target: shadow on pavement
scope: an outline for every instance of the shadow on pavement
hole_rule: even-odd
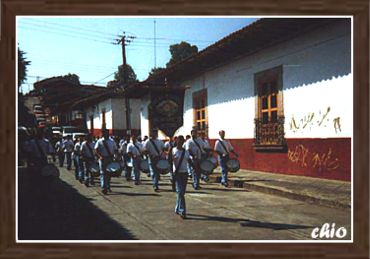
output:
[[[159,194],[151,193],[134,193],[118,192],[111,192],[113,193],[109,193],[108,196],[117,195],[133,196],[159,196],[157,197],[161,196]]]
[[[81,195],[74,189],[66,183],[57,178],[53,182],[48,182],[37,180],[30,178],[26,169],[18,169],[18,239],[21,240],[128,240],[137,239],[130,232],[130,231],[112,219],[104,212],[91,203],[88,198]]]
[[[301,229],[312,228],[314,228],[314,226],[301,225],[291,224],[278,223],[264,222],[250,220],[246,219],[236,218],[231,218],[215,216],[202,215],[194,214],[188,214],[187,216],[187,220],[195,220],[216,221],[227,222],[236,223],[240,223],[241,226],[246,227],[250,227],[267,228],[275,230]]]

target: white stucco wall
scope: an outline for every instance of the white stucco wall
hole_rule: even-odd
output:
[[[149,121],[148,117],[149,115],[148,111],[148,107],[150,103],[150,99],[149,96],[144,96],[140,101],[140,109],[139,107],[140,113],[140,117],[141,135],[144,136],[149,136]]]
[[[94,106],[87,109],[86,112],[87,128],[90,129],[90,116],[93,115],[93,119],[94,129],[101,129],[102,127],[102,110],[105,109],[106,128],[108,129],[112,129],[113,124],[113,120],[112,115],[113,117],[112,108],[112,104],[111,99],[108,99],[98,103]]]
[[[180,128],[176,134],[189,134],[193,124],[192,93],[207,87],[208,100],[209,138],[217,138],[219,129],[224,129],[228,138],[254,138],[255,99],[254,86],[254,74],[278,66],[283,65],[283,98],[285,122],[285,133],[287,138],[316,138],[339,137],[351,137],[353,130],[353,97],[353,85],[351,67],[351,24],[344,21],[336,24],[331,24],[284,43],[269,48],[250,56],[239,59],[233,62],[208,72],[196,78],[183,82],[181,86],[192,86],[186,91],[184,103],[184,126]],[[296,126],[291,126],[294,119]]]

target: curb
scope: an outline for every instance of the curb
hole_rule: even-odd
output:
[[[228,182],[230,187],[242,188],[251,190],[267,194],[275,195],[290,199],[301,201],[316,205],[328,206],[329,207],[348,209],[352,207],[348,204],[336,201],[329,200],[302,194],[286,191],[269,186],[261,186],[249,183],[243,180],[236,180],[229,178]],[[221,176],[220,176],[214,174],[209,175],[210,182],[215,183],[221,183]]]

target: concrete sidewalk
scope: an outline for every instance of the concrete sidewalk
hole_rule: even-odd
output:
[[[236,173],[229,173],[228,177],[229,181],[229,186],[249,189],[255,191],[282,196],[288,198],[294,199],[311,203],[333,207],[346,208],[351,208],[351,182],[339,181],[300,176],[287,175],[245,170],[241,170]],[[213,174],[210,175],[210,182],[221,182],[221,177],[220,168],[216,168]]]

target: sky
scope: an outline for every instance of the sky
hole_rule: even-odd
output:
[[[32,63],[27,67],[27,80],[22,86],[22,92],[26,93],[33,89],[33,83],[51,77],[65,75],[69,73],[78,74],[81,84],[91,84],[106,86],[108,81],[114,80],[114,73],[122,63],[122,45],[115,44],[117,39],[124,34],[132,38],[126,48],[126,55],[127,63],[131,65],[140,81],[145,80],[153,67],[165,67],[170,58],[169,46],[184,41],[197,46],[199,51],[220,40],[233,32],[238,30],[257,20],[257,18],[247,17],[134,17],[106,17],[38,16],[17,16],[17,46],[26,53],[25,58]]]

